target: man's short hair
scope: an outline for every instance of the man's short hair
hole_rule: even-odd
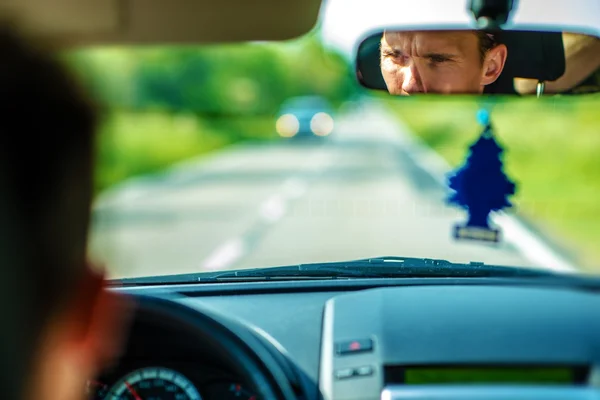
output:
[[[0,314],[4,318],[0,338],[2,385],[10,394],[4,393],[10,399],[23,388],[23,380],[30,372],[34,352],[39,349],[41,333],[52,315],[66,303],[85,270],[85,256],[93,182],[92,173],[94,134],[96,119],[94,109],[69,75],[57,60],[25,40],[11,27],[0,25],[0,210],[1,225],[0,255],[3,265],[0,280]]]
[[[494,35],[490,33],[485,31],[477,30],[476,34],[478,38],[480,58],[482,64],[488,52],[489,51],[499,44],[496,39]]]

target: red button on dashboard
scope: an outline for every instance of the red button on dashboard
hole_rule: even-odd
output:
[[[341,342],[337,343],[336,348],[336,352],[338,355],[353,354],[361,352],[369,352],[373,350],[373,341],[370,339],[360,339],[356,340]]]

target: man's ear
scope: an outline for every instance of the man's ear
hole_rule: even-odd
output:
[[[503,44],[500,44],[489,50],[485,58],[483,66],[482,86],[488,85],[496,81],[502,72],[505,65],[508,53],[507,47]]]
[[[130,318],[132,314],[132,304],[128,298],[106,290],[104,275],[88,268],[82,283],[76,292],[73,304],[68,312],[71,337],[70,343],[76,349],[84,363],[96,368],[101,368],[118,357],[124,344],[128,332]]]
[[[133,308],[133,302],[125,297],[106,290],[104,276],[87,267],[67,298],[68,302],[60,309],[48,324],[42,336],[41,348],[36,355],[35,367],[31,374],[31,380],[25,399],[47,399],[51,398],[70,399],[82,398],[82,392],[86,381],[93,378],[119,357],[129,330],[129,323]],[[48,393],[54,393],[50,398]]]

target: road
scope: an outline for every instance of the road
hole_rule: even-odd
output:
[[[203,158],[182,163],[161,175],[133,179],[100,196],[95,205],[90,251],[93,257],[107,265],[111,277],[140,276],[345,260],[386,255],[439,258],[462,262],[475,261],[505,265],[540,266],[569,271],[571,266],[538,237],[509,215],[496,218],[507,238],[497,245],[455,241],[451,235],[453,224],[466,220],[464,212],[444,204],[446,194],[440,176],[446,166],[430,151],[414,144],[409,133],[379,105],[366,103],[359,109],[348,110],[339,116],[334,134],[325,140],[302,143],[295,141],[280,141],[267,144],[240,144]]]

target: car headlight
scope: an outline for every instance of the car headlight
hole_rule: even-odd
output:
[[[282,137],[292,137],[298,133],[300,126],[298,119],[294,115],[290,114],[285,114],[278,118],[276,125],[276,129],[278,134]]]
[[[312,117],[310,124],[311,130],[315,135],[322,136],[326,136],[330,134],[333,130],[334,126],[334,122],[332,117],[328,114],[324,112],[319,112]]]

